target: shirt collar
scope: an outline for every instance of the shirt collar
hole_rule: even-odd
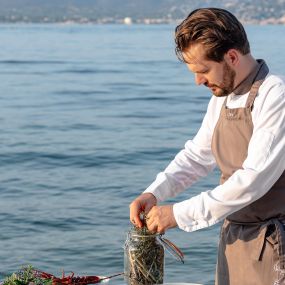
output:
[[[238,85],[233,91],[234,95],[240,95],[245,94],[249,92],[253,83],[254,83],[255,79],[265,63],[265,61],[261,59],[257,59],[257,64],[253,71],[242,81],[238,84]]]

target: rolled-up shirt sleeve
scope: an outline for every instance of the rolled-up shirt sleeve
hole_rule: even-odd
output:
[[[285,100],[285,96],[284,83],[280,84],[276,84],[268,90],[265,98],[255,112],[255,118],[253,134],[248,147],[248,155],[242,166],[243,168],[235,172],[225,183],[182,202],[173,205],[174,215],[179,227],[186,231],[194,231],[214,224],[222,220],[231,214],[250,204],[265,195],[282,174],[285,168]]]

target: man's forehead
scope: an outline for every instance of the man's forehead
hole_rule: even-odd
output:
[[[201,49],[200,50],[198,45],[194,45],[183,52],[183,57],[185,61],[185,62],[198,68],[205,68],[206,66],[205,52]]]
[[[191,69],[196,70],[203,70],[207,68],[208,67],[205,60],[204,61],[202,60],[197,59],[196,57],[192,57],[186,56],[183,54],[185,62],[187,63],[188,67],[191,67]]]

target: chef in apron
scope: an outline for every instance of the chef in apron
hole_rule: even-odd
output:
[[[223,221],[220,234],[216,278],[216,285],[285,285],[285,155],[285,84],[282,78],[271,74],[265,60],[256,60],[252,57],[244,28],[234,16],[226,10],[214,8],[204,8],[193,11],[175,30],[176,52],[179,57],[195,75],[196,84],[207,86],[213,94],[201,127],[195,137],[187,142],[184,149],[180,151],[164,171],[158,174],[156,180],[137,198],[130,205],[130,219],[136,226],[143,226],[138,215],[143,211],[147,213],[147,227],[152,231],[162,233],[169,229],[177,226],[183,230],[191,232]],[[221,172],[220,185],[191,198],[173,205],[158,206],[158,203],[178,194],[212,171],[217,165]]]

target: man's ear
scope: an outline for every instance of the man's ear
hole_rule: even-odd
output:
[[[229,49],[225,55],[224,54],[224,59],[230,66],[234,67],[238,64],[240,59],[240,56],[239,52],[235,49]]]

